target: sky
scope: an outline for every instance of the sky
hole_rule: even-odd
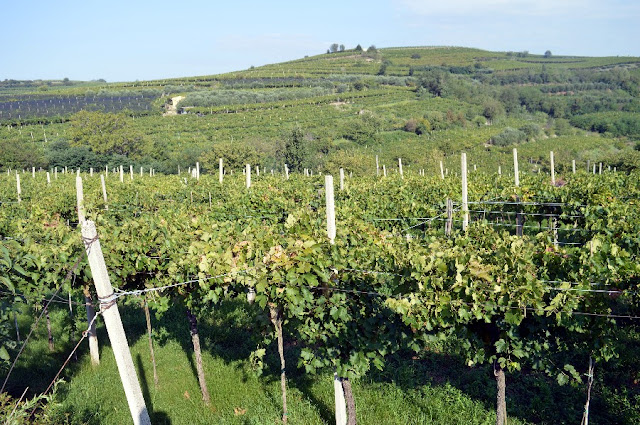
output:
[[[496,51],[528,51],[537,55],[549,50],[555,55],[606,56],[640,56],[640,0],[379,0],[269,1],[245,0],[241,1],[191,0],[174,1],[120,0],[99,1],[91,0],[0,0],[2,39],[0,51],[0,80],[52,79],[130,81],[218,74],[325,53],[332,43],[344,44],[348,49],[360,44],[364,49],[374,44],[377,48],[411,46],[464,46]]]

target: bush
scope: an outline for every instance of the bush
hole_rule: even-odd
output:
[[[506,146],[519,143],[526,140],[526,135],[523,131],[509,127],[506,127],[501,133],[497,135],[492,138],[492,143],[496,146]]]
[[[528,123],[518,129],[523,132],[525,135],[527,140],[530,140],[539,136],[542,134],[542,128],[539,124],[533,123]]]
[[[479,128],[486,125],[487,123],[487,121],[485,117],[481,116],[475,116],[472,121],[472,122],[474,126]]]

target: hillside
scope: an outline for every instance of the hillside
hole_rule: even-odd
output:
[[[580,163],[599,160],[618,168],[635,168],[634,144],[640,133],[639,109],[640,57],[586,57],[535,55],[524,52],[493,52],[459,47],[415,47],[376,49],[372,46],[365,50],[346,50],[219,75],[126,83],[59,81],[0,81],[0,168],[102,167],[129,164],[154,168],[168,174],[200,161],[206,172],[221,155],[228,159],[231,167],[240,168],[244,162],[257,163],[267,168],[281,168],[287,157],[294,169],[331,170],[341,166],[360,174],[371,170],[374,154],[389,166],[402,157],[409,170],[418,168],[435,169],[440,159],[453,171],[458,165],[457,153],[466,149],[474,165],[494,171],[500,165],[509,165],[511,149],[517,145],[534,170],[545,163],[549,149],[555,150],[561,168],[574,158]],[[169,104],[182,113],[176,116],[162,116]],[[300,148],[293,160],[290,150],[296,142]],[[176,106],[170,103],[179,96],[184,98]],[[108,140],[90,134],[109,134]]]

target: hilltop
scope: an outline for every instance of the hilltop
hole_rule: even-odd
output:
[[[285,159],[296,169],[306,168],[331,171],[341,166],[356,173],[369,172],[375,154],[389,167],[402,157],[409,170],[420,168],[435,170],[440,159],[453,171],[459,166],[458,153],[465,149],[475,167],[495,171],[499,165],[509,166],[511,149],[517,145],[533,171],[546,165],[549,150],[554,150],[561,170],[573,159],[586,166],[587,161],[601,161],[620,169],[636,168],[635,140],[640,136],[639,109],[640,57],[586,57],[531,54],[527,52],[495,52],[459,47],[410,47],[377,49],[373,45],[366,49],[349,49],[218,75],[123,83],[60,81],[0,81],[0,169],[32,167],[100,167],[130,164],[155,168],[167,174],[200,162],[205,170],[213,168],[217,157],[224,156],[232,167],[240,168],[245,161],[280,170]],[[162,116],[174,106],[180,115]]]

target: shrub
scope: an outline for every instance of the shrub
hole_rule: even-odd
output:
[[[506,146],[519,143],[526,140],[526,135],[523,131],[509,127],[506,127],[501,133],[497,135],[492,138],[492,143],[497,146]]]

